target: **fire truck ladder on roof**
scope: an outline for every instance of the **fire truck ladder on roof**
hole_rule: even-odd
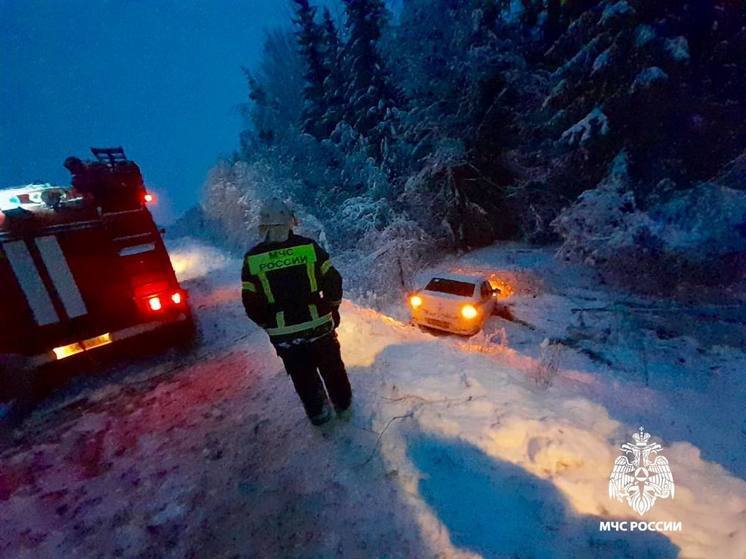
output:
[[[99,148],[92,147],[91,150],[92,153],[100,163],[104,164],[111,168],[113,168],[128,161],[123,148],[121,147]]]

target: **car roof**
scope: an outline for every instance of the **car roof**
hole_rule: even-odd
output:
[[[436,278],[445,279],[463,282],[468,283],[476,284],[486,280],[487,279],[479,275],[473,275],[461,274],[446,272],[437,272],[432,274],[431,278],[433,279]]]

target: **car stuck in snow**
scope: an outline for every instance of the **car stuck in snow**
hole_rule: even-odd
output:
[[[431,278],[424,288],[409,295],[409,305],[413,322],[421,326],[463,335],[472,335],[481,330],[488,317],[493,313],[500,290],[492,285],[487,277],[445,273],[440,273]]]

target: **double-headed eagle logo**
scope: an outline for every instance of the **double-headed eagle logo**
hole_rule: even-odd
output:
[[[626,499],[630,507],[642,516],[652,508],[658,498],[673,498],[675,488],[672,474],[668,461],[660,452],[662,448],[661,444],[648,442],[651,434],[644,432],[644,427],[640,427],[639,432],[634,434],[634,444],[624,443],[619,449],[625,452],[615,460],[613,469],[609,479],[609,497],[621,501]]]

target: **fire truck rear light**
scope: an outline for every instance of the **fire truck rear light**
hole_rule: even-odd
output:
[[[78,343],[71,344],[54,348],[53,351],[55,355],[57,360],[60,360],[74,355],[80,353],[84,351],[82,344]]]
[[[160,298],[158,297],[153,297],[149,299],[148,300],[148,305],[151,311],[156,312],[161,310],[162,308],[162,303]]]
[[[177,305],[181,304],[182,300],[182,296],[180,292],[176,292],[171,295],[171,299],[173,303]]]
[[[153,194],[147,193],[143,196],[144,203],[152,203],[154,200]]]

